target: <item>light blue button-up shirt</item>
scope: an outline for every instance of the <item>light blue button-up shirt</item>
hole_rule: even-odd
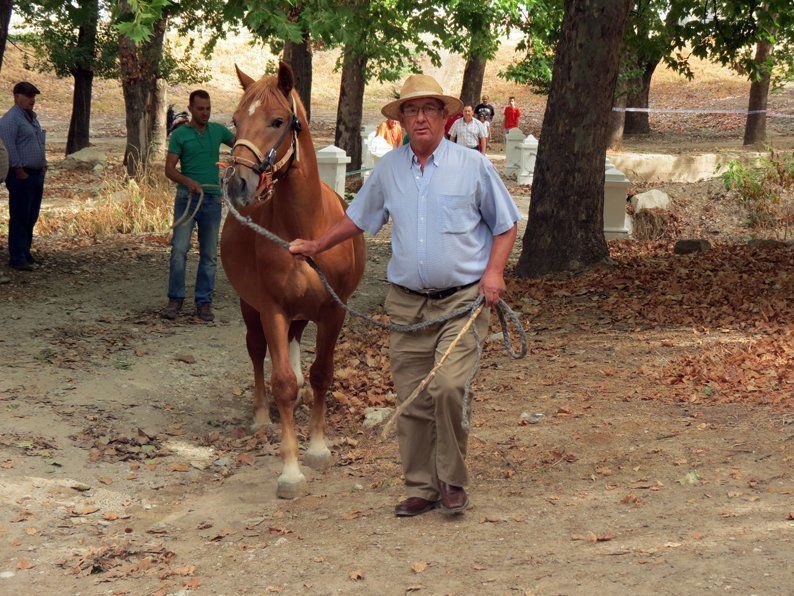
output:
[[[390,151],[379,161],[347,210],[348,217],[361,229],[374,235],[392,218],[392,256],[387,269],[388,281],[416,290],[441,289],[474,283],[481,278],[486,268],[495,236],[508,231],[519,219],[519,211],[491,162],[481,153],[452,143],[444,139],[427,161],[423,172],[409,144]]]

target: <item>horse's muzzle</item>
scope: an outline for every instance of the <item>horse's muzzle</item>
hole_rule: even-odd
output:
[[[252,203],[257,189],[258,181],[258,177],[252,172],[246,171],[247,169],[234,170],[230,175],[224,177],[224,182],[227,196],[235,207],[240,208],[244,207]]]

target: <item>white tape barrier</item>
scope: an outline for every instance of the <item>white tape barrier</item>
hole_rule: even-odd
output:
[[[719,110],[697,109],[670,109],[648,108],[627,108],[613,107],[611,111],[618,112],[631,112],[654,113],[668,113],[691,114],[724,114],[747,115],[766,113],[768,117],[794,118],[794,114],[788,114],[769,112],[766,110],[754,110],[750,111],[744,110]]]

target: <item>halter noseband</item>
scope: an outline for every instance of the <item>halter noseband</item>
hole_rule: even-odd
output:
[[[246,139],[238,139],[232,148],[231,160],[235,164],[243,165],[252,169],[259,177],[259,182],[253,197],[267,199],[273,193],[275,184],[280,178],[275,177],[287,163],[287,170],[291,165],[292,161],[299,161],[299,146],[297,140],[298,133],[302,130],[302,126],[296,114],[296,106],[294,97],[292,97],[292,109],[289,123],[284,128],[278,140],[265,155],[254,143]],[[253,153],[257,160],[257,162],[233,155],[234,150],[239,146],[244,147]],[[290,132],[292,133],[292,141],[289,148],[281,159],[275,162],[278,151]]]

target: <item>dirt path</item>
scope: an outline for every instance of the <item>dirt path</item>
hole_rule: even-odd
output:
[[[167,269],[167,246],[153,242],[116,242],[78,247],[44,242],[45,268],[33,275],[15,274],[0,290],[4,321],[0,344],[0,500],[0,589],[3,593],[162,594],[193,590],[208,594],[317,593],[595,593],[602,594],[727,592],[782,595],[792,586],[792,412],[759,407],[674,403],[653,374],[642,374],[712,341],[687,327],[639,327],[633,323],[592,326],[597,307],[558,316],[544,305],[522,307],[536,312],[529,359],[512,363],[490,347],[479,380],[470,448],[473,508],[462,517],[448,519],[435,512],[416,519],[394,519],[390,510],[402,494],[397,448],[334,405],[332,434],[336,465],[322,476],[306,470],[312,494],[295,502],[274,499],[279,463],[274,437],[249,435],[251,377],[235,295],[220,275],[215,325],[198,324],[186,316],[173,325],[158,319]],[[358,307],[375,308],[385,292],[386,246],[372,242],[366,282],[356,296]],[[524,412],[545,414],[538,424],[521,424]]]

